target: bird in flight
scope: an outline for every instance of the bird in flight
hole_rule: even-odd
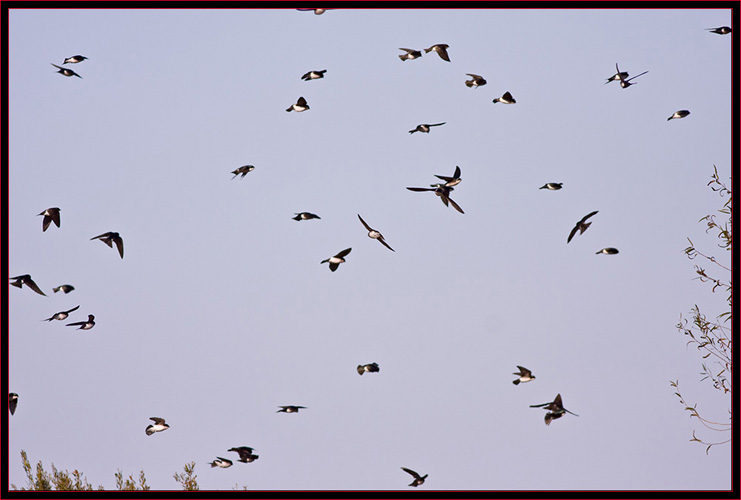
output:
[[[562,188],[563,184],[564,183],[546,183],[546,184],[539,188],[540,189],[556,190],[560,190]]]
[[[459,166],[456,166],[453,176],[447,176],[436,175],[434,176],[446,182],[444,183],[433,184],[430,186],[435,188],[442,187],[452,187],[458,185],[462,181],[461,177],[461,171]]]
[[[492,102],[494,103],[501,102],[505,104],[512,104],[516,103],[516,101],[513,97],[510,92],[509,93],[508,91],[504,93],[502,97],[495,98]]]
[[[392,251],[394,251],[385,241],[383,235],[378,231],[370,227],[362,218],[358,213],[359,219],[368,232],[368,236],[373,239],[377,240],[387,248]]]
[[[64,284],[53,288],[53,292],[56,293],[60,291],[60,289],[63,293],[67,294],[74,290],[76,288],[73,286],[68,284]]]
[[[230,173],[234,174],[234,176],[232,180],[241,174],[242,179],[246,174],[247,174],[255,169],[256,168],[252,165],[245,165],[239,167]]]
[[[15,413],[18,402],[18,398],[19,398],[17,393],[11,393],[13,392],[9,393],[9,410],[12,416]]]
[[[295,217],[291,218],[297,221],[315,219],[322,219],[317,215],[312,213],[306,212],[303,212],[299,213],[295,213]]]
[[[38,214],[38,216],[44,216],[42,223],[42,231],[44,232],[48,229],[52,222],[59,228],[60,226],[60,210],[57,206],[52,208],[49,208]]]
[[[450,62],[450,59],[447,50],[450,46],[446,44],[436,44],[428,48],[424,49],[426,54],[431,51],[435,51],[444,61]]]
[[[231,460],[220,457],[217,457],[214,461],[210,462],[211,467],[214,468],[214,467],[225,468],[231,467],[234,464]]]
[[[124,250],[123,241],[118,232],[107,232],[92,238],[90,240],[99,239],[111,248],[113,248],[113,243],[115,243],[121,258],[123,259],[124,255]]]
[[[304,409],[307,407],[301,406],[292,405],[289,405],[285,406],[279,406],[280,410],[277,410],[277,412],[294,413],[298,413],[300,409]]]
[[[327,259],[321,261],[321,264],[329,262],[329,268],[333,273],[338,268],[339,264],[346,262],[344,258],[347,255],[351,252],[351,248],[347,248],[334,256]]]
[[[465,85],[470,88],[473,87],[477,87],[481,86],[486,85],[487,82],[482,76],[474,74],[467,74],[467,76],[473,77],[469,80],[465,80]]]
[[[546,403],[535,405],[530,405],[530,407],[544,407],[548,412],[545,416],[545,422],[548,426],[552,420],[562,417],[565,413],[569,413],[573,415],[579,417],[576,414],[568,410],[563,407],[562,399],[559,392],[553,402]]]
[[[517,385],[522,382],[528,382],[534,380],[536,377],[532,374],[530,370],[521,366],[517,365],[519,372],[512,373],[519,376],[519,378],[513,381],[513,385]]]
[[[423,484],[428,476],[428,473],[423,476],[412,470],[401,466],[401,469],[414,477],[414,480],[408,485],[413,487],[417,487]]]
[[[9,284],[19,288],[25,285],[37,293],[45,296],[45,294],[37,285],[32,279],[29,274],[25,274],[11,278],[10,279],[15,281]]]
[[[72,63],[79,63],[89,58],[86,57],[81,55],[75,55],[68,58],[65,58],[63,64]]]
[[[154,421],[154,424],[151,424],[146,427],[145,431],[148,436],[153,434],[156,432],[160,432],[168,429],[169,425],[166,423],[164,418],[156,417],[150,417],[150,420]]]
[[[689,115],[691,111],[687,110],[679,110],[675,112],[666,120],[668,121],[674,119],[678,119],[683,118]]]
[[[407,59],[411,60],[416,59],[422,57],[422,52],[418,50],[405,48],[399,48],[399,50],[407,51],[406,52],[406,54],[400,55],[399,54],[399,58],[403,61],[407,60]]]
[[[647,73],[649,71],[645,71],[641,73],[630,78],[619,76],[623,74],[619,71],[618,64],[617,62],[616,65],[617,74],[619,77],[620,85],[622,88],[626,88],[632,85],[634,85],[634,83],[630,83],[630,80],[632,80]]]
[[[420,124],[416,126],[418,127],[408,132],[411,134],[415,132],[418,132],[429,133],[431,127],[444,125],[447,122],[440,122],[442,123],[432,124]]]
[[[95,316],[89,313],[87,321],[83,321],[71,323],[65,326],[79,326],[78,330],[87,330],[91,329],[96,325],[94,320]]]
[[[365,372],[374,373],[381,371],[377,363],[373,362],[373,363],[362,365],[358,365],[357,368],[358,373],[362,376]]]
[[[619,253],[618,249],[611,247],[606,247],[595,253],[598,254],[605,254],[612,255],[617,254]]]
[[[229,449],[228,451],[233,452],[237,452],[240,457],[237,461],[245,463],[250,463],[259,458],[260,456],[253,454],[254,448],[245,446],[235,447]]]
[[[302,112],[311,108],[308,106],[307,102],[304,97],[299,97],[296,104],[292,104],[286,111],[289,112],[291,111]]]
[[[301,78],[302,80],[307,81],[311,80],[324,78],[324,73],[328,72],[326,70],[316,70],[305,73]]]
[[[447,207],[449,202],[456,210],[463,214],[464,212],[457,203],[449,197],[449,192],[455,189],[452,187],[448,187],[443,185],[439,187],[429,188],[407,187],[408,190],[417,192],[428,191],[433,191],[436,195],[440,197],[442,202]]]
[[[324,12],[328,10],[333,10],[329,8],[298,8],[295,10],[302,11],[313,11],[315,15],[320,15],[324,13]]]
[[[717,34],[724,35],[731,33],[732,31],[731,27],[725,26],[720,27],[705,29]]]
[[[69,310],[55,313],[53,316],[47,319],[46,319],[42,321],[62,320],[66,320],[70,313],[75,311],[75,310],[79,309],[79,305]]]
[[[51,63],[53,67],[59,68],[57,72],[62,74],[65,76],[69,77],[76,76],[80,78],[82,78],[81,76],[72,70],[67,68],[63,68],[63,67]]]
[[[594,211],[584,216],[580,221],[579,220],[571,231],[567,240],[568,244],[579,230],[582,235],[591,224],[591,222],[587,223],[586,220],[591,217],[598,213],[598,211]]]

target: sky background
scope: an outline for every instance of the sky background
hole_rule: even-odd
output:
[[[727,489],[731,487],[731,448],[691,444],[692,431],[709,440],[716,439],[685,412],[669,382],[678,379],[684,398],[712,419],[725,421],[730,400],[701,380],[701,358],[674,326],[696,303],[711,317],[724,311],[724,297],[698,281],[684,251],[690,237],[698,249],[731,261],[698,219],[721,208],[723,201],[707,187],[714,166],[730,187],[732,35],[718,36],[705,29],[731,24],[730,9],[331,10],[319,16],[294,10],[11,10],[9,20],[9,276],[29,273],[48,296],[9,286],[9,390],[20,395],[17,411],[9,420],[9,482],[25,487],[20,451],[47,467],[82,471],[93,485],[114,488],[116,470],[136,476],[141,469],[153,489],[180,489],[172,475],[194,460],[200,489],[307,490],[411,490],[404,466],[430,476],[420,490]],[[409,192],[405,186],[428,186],[460,166],[463,180],[451,195],[466,214],[445,207],[434,194]],[[572,414],[544,426],[545,410],[528,406],[553,400],[558,392]],[[451,62],[430,53],[402,63],[399,47],[419,49],[446,42]],[[627,89],[606,81],[617,64],[632,75],[649,70]],[[117,230],[124,240],[125,257],[90,237]],[[83,78],[65,78],[52,66],[77,53],[90,59],[70,67]],[[61,207],[61,227],[42,232],[39,211]],[[565,243],[574,222],[596,209],[590,229]],[[394,253],[368,237],[356,214],[382,232]],[[334,274],[321,261],[350,246],[352,251]],[[228,448],[253,446],[260,459],[245,465]],[[531,368],[537,380],[514,387],[516,364]],[[165,417],[171,429],[146,437],[150,416]],[[64,325],[95,314],[96,326],[86,333]],[[208,464],[219,455],[236,461],[230,469],[211,469]],[[466,88],[466,72],[484,76],[487,86]],[[302,113],[284,111],[302,95],[312,108]],[[41,321],[78,304],[81,308],[64,321]],[[381,372],[359,376],[355,366],[377,361]],[[301,74],[326,68],[325,79],[304,82]],[[306,405],[299,414],[275,413],[279,405]],[[248,163],[256,170],[233,181],[231,171]],[[407,132],[421,123],[440,123],[427,134]],[[319,214],[321,220],[292,221],[301,210]],[[67,295],[50,291],[65,282],[77,288]],[[561,191],[538,190],[545,182],[563,182]],[[508,90],[517,104],[492,104]],[[688,118],[666,121],[680,108],[692,111]],[[602,247],[617,247],[619,255],[595,255]]]

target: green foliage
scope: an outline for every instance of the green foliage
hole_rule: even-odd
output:
[[[51,490],[66,491],[94,490],[92,486],[79,471],[75,470],[71,473],[68,470],[60,471],[52,464],[50,473],[44,470],[41,460],[37,463],[35,473],[28,459],[26,452],[22,450],[21,455],[23,468],[27,478],[27,485],[20,490],[51,491]],[[12,489],[18,489],[15,485],[11,484]],[[104,488],[100,487],[97,489],[101,490]]]
[[[184,473],[180,474],[176,473],[174,475],[175,480],[182,485],[182,489],[186,491],[193,491],[200,490],[196,480],[197,476],[194,474],[195,462],[191,462],[184,465]]]
[[[722,264],[713,256],[699,251],[688,237],[690,245],[683,251],[691,261],[697,258],[704,259],[713,265],[711,273],[699,265],[695,264],[696,279],[704,283],[711,283],[713,294],[719,289],[727,293],[725,300],[727,309],[711,320],[695,305],[690,312],[690,320],[680,315],[680,321],[676,326],[679,331],[689,338],[687,345],[694,345],[701,354],[702,360],[702,380],[710,379],[714,388],[729,396],[732,389],[732,331],[728,325],[732,317],[732,277],[730,268]],[[714,215],[707,215],[698,221],[707,223],[706,233],[712,232],[720,240],[718,247],[727,251],[732,251],[732,193],[719,178],[716,167],[708,185],[723,198],[727,196],[725,203],[718,213],[726,217],[720,223]],[[688,412],[711,431],[731,433],[732,428],[729,405],[729,423],[712,421],[705,418],[698,412],[696,405],[690,406],[686,403],[678,388],[678,380],[669,383],[678,390],[675,393]],[[697,437],[694,431],[692,441],[707,445],[706,453],[715,445],[726,443],[731,439],[707,442]]]
[[[140,472],[138,485],[131,475],[125,479],[123,477],[123,473],[119,470],[115,473],[116,481],[116,489],[125,491],[148,490],[151,488],[146,484],[146,479],[143,470]]]

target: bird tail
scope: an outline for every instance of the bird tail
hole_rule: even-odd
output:
[[[518,385],[520,382],[520,380],[518,379],[514,380],[513,383],[514,385]]]
[[[471,81],[465,81],[465,85],[470,88],[471,87],[473,86],[473,82]]]
[[[408,54],[404,54],[406,55],[399,55],[398,57],[403,61],[404,61],[409,58]]]
[[[53,288],[53,292],[56,293],[61,289],[61,285],[60,287],[55,287]]]
[[[424,49],[425,53],[429,53],[432,49],[433,48],[428,48]]]
[[[21,288],[22,288],[22,281],[18,281],[20,282],[11,282],[10,284],[16,287]]]

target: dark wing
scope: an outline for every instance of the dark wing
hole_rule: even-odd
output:
[[[567,243],[569,243],[572,239],[576,233],[579,229],[579,224],[577,224],[571,231],[567,240]]]
[[[511,93],[507,91],[503,94],[503,98],[508,101],[515,102],[515,100],[511,94]]]
[[[447,52],[446,47],[442,45],[438,45],[438,49],[437,51],[440,57],[444,60],[448,62],[450,62],[449,56]]]
[[[362,218],[358,213],[358,217],[361,222],[363,225],[369,232],[373,230]]]
[[[17,406],[18,400],[18,395],[14,393],[10,393],[9,396],[9,409],[12,415],[14,414]]]
[[[584,222],[589,218],[593,216],[598,213],[598,211],[594,211],[585,216],[581,219],[581,222]]]
[[[411,191],[421,192],[422,191],[435,191],[435,188],[426,188],[410,187],[405,188]]]
[[[27,279],[24,279],[24,283],[30,288],[37,293],[45,296],[45,294],[29,276]]]
[[[414,478],[419,479],[420,477],[420,475],[416,472],[410,469],[403,467],[401,467],[401,469],[414,477]]]
[[[464,214],[464,212],[456,202],[450,198],[446,197],[447,199],[454,208],[461,213]]]
[[[78,309],[79,309],[80,306],[79,305],[75,307],[65,312],[68,314]]]
[[[165,423],[165,419],[164,418],[156,417],[150,417],[150,420],[154,421],[156,425],[157,424],[160,425]]]
[[[455,173],[454,171],[453,178],[456,179],[460,178],[461,172],[460,167],[458,166],[456,166]]]
[[[625,81],[629,81],[645,74],[649,72],[647,71],[645,71],[639,74],[634,76],[627,80]]]
[[[428,127],[436,126],[440,126],[445,124],[447,122],[440,122],[442,123],[432,124],[427,124]]]
[[[382,244],[387,248],[392,251],[394,251],[382,238],[378,238],[378,241]]]
[[[352,248],[349,248],[342,251],[335,255],[335,257],[342,258],[343,258],[351,252]]]
[[[524,376],[525,375],[531,375],[531,371],[524,367],[517,365],[517,367],[520,371],[520,373],[519,374]]]
[[[106,238],[106,237],[110,236],[111,233],[109,232],[107,232],[102,234],[91,238],[90,240]]]
[[[562,400],[560,393],[559,392],[553,402],[553,403],[555,406],[561,409],[563,409],[563,405]]]
[[[63,68],[55,64],[51,63],[49,63],[53,66],[61,70],[65,68]]]
[[[43,219],[42,226],[42,230],[45,232],[48,228],[50,225],[52,221],[52,219],[50,216],[46,215],[45,215]]]
[[[539,404],[535,405],[531,405],[529,406],[534,408],[537,407],[542,407],[547,406],[553,403],[549,402],[547,403]]]
[[[50,209],[50,217],[51,219],[58,228],[60,227],[60,213],[59,209]]]
[[[329,268],[333,273],[337,269],[339,265],[338,263],[334,263],[330,262],[329,264]]]
[[[78,322],[67,324],[65,325],[68,326],[76,326],[83,325],[87,322],[83,321],[82,322]]]
[[[112,239],[115,243],[119,253],[122,259],[123,259],[124,255],[124,251],[123,242],[122,238],[119,236],[117,236]],[[109,246],[111,246],[110,242],[109,241]]]
[[[297,104],[300,106],[306,106],[307,104],[307,102],[304,97],[299,97]]]

